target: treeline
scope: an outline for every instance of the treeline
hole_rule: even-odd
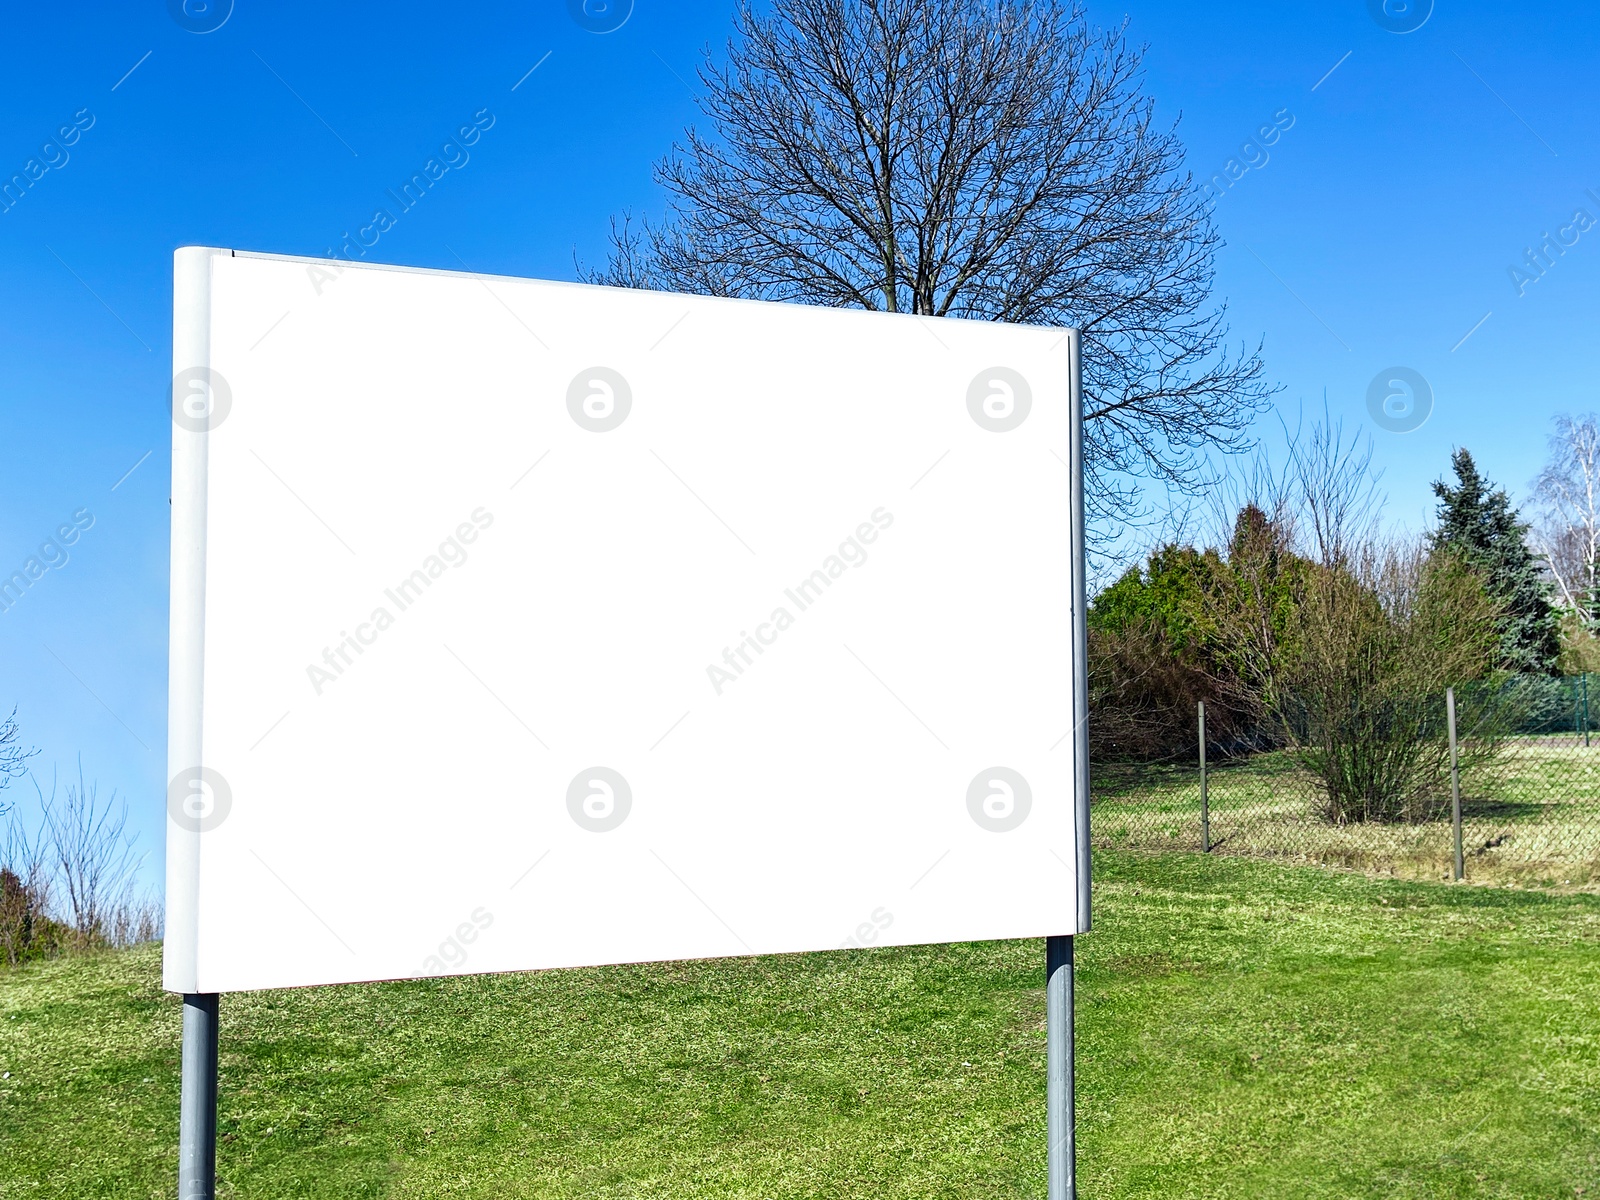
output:
[[[1292,442],[1282,470],[1258,459],[1250,476],[1222,488],[1211,540],[1170,538],[1095,597],[1089,613],[1090,755],[1101,764],[1183,761],[1197,757],[1196,704],[1206,703],[1208,754],[1220,758],[1276,750],[1288,752],[1318,783],[1330,821],[1419,820],[1434,816],[1449,779],[1443,698],[1447,687],[1457,689],[1470,762],[1493,756],[1520,719],[1518,706],[1529,691],[1506,684],[1529,673],[1551,675],[1586,651],[1584,624],[1559,604],[1549,558],[1505,491],[1485,478],[1465,448],[1452,455],[1451,478],[1433,484],[1438,506],[1433,528],[1418,538],[1385,532],[1371,448],[1325,422]]]

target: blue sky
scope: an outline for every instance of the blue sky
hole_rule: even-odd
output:
[[[692,88],[699,51],[728,37],[728,0],[641,0],[621,30],[596,36],[570,18],[565,2],[487,3],[456,10],[402,3],[329,5],[240,0],[219,30],[189,32],[158,0],[119,5],[11,6],[0,20],[5,102],[0,112],[0,176],[47,154],[57,162],[0,221],[0,426],[9,453],[0,485],[0,565],[7,574],[80,509],[94,517],[60,564],[0,618],[0,701],[14,705],[44,773],[82,757],[86,775],[127,796],[156,880],[164,831],[171,250],[187,243],[320,255],[356,229],[457,128],[487,108],[495,124],[451,173],[370,252],[375,261],[562,279],[601,255],[611,213],[660,210],[649,166],[696,115]],[[1256,161],[1218,201],[1218,291],[1229,299],[1235,335],[1264,344],[1284,412],[1322,404],[1374,435],[1393,520],[1420,529],[1453,445],[1467,445],[1492,477],[1521,495],[1541,462],[1552,415],[1599,408],[1591,368],[1600,303],[1600,226],[1584,233],[1519,294],[1509,269],[1582,207],[1600,219],[1592,82],[1600,51],[1600,8],[1579,2],[1518,5],[1441,0],[1418,30],[1390,32],[1361,0],[1311,5],[1139,0],[1089,8],[1101,24],[1129,19],[1133,40],[1148,44],[1148,89],[1164,119],[1177,119],[1197,176]],[[1433,390],[1433,412],[1421,429],[1397,435],[1369,421],[1368,384],[1393,366],[1416,370]],[[1262,155],[1242,147],[1262,124],[1293,122]],[[64,156],[42,144],[77,122]]]

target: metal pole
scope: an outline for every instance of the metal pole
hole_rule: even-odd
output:
[[[1587,690],[1587,672],[1583,672],[1582,677],[1583,717],[1583,732],[1585,749],[1590,747],[1590,741],[1589,708]]]
[[[219,995],[212,994],[185,994],[183,1011],[178,1200],[214,1200],[217,1102],[218,1025]]]
[[[1199,751],[1201,816],[1203,852],[1210,853],[1208,788],[1206,746],[1206,722],[1204,701],[1199,701],[1198,706],[1198,741]]]
[[[1074,939],[1070,936],[1053,936],[1046,939],[1047,965],[1047,1088],[1048,1200],[1076,1200],[1076,1181],[1074,1045]]]
[[[1447,721],[1450,749],[1454,851],[1454,879],[1460,881],[1464,876],[1462,837],[1462,827],[1455,697],[1452,686],[1446,691],[1447,709]]]

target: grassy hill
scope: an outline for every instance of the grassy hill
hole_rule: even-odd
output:
[[[223,1195],[243,1197],[986,1197],[1044,1196],[1043,946],[1035,941],[761,958],[224,996],[220,1170]],[[1097,930],[1079,941],[1081,1193],[1087,1197],[1579,1197],[1600,1192],[1600,899],[1388,881],[1242,861],[1107,856],[1097,859]],[[0,1197],[168,1197],[175,1183],[179,1003],[160,992],[157,946],[0,971],[0,1160]]]

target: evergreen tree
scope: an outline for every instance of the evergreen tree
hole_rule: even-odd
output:
[[[1552,673],[1559,651],[1557,621],[1540,561],[1527,542],[1530,525],[1520,519],[1506,491],[1495,487],[1478,470],[1469,452],[1463,448],[1455,450],[1451,463],[1458,484],[1453,488],[1441,479],[1431,486],[1439,499],[1438,526],[1431,538],[1433,548],[1454,550],[1481,575],[1487,593],[1504,607],[1498,626],[1500,667],[1511,670]]]

